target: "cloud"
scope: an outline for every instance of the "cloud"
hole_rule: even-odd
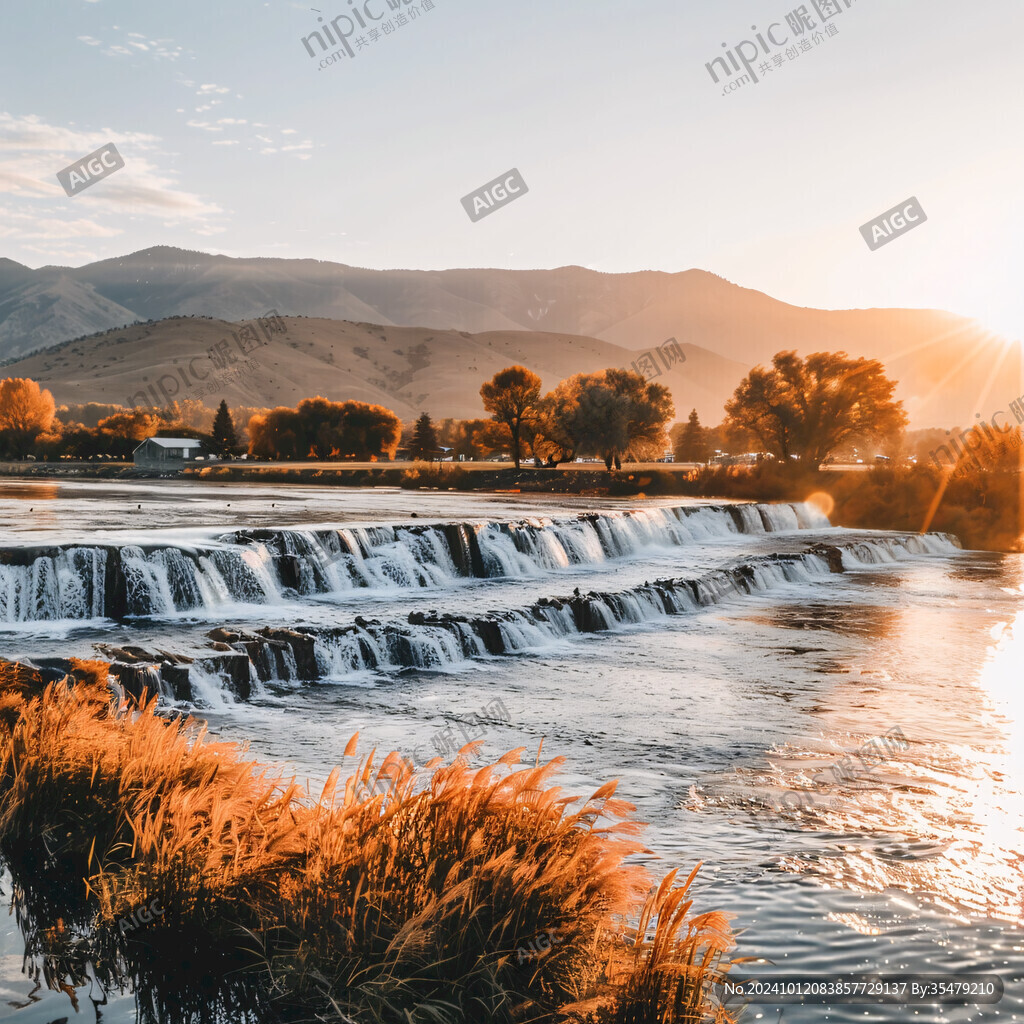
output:
[[[11,209],[0,209],[4,223],[0,228],[0,236],[16,236],[21,240],[54,240],[59,241],[77,238],[109,238],[123,234],[123,229],[110,225],[99,224],[96,220],[85,218],[70,219],[56,218],[38,218],[32,214]]]
[[[151,134],[108,130],[90,131],[48,123],[35,115],[20,116],[0,112],[0,195],[10,197],[7,220],[37,226],[37,233],[18,231],[22,236],[49,239],[80,236],[107,237],[121,233],[121,226],[128,217],[153,216],[212,228],[223,212],[218,206],[182,189],[157,163],[161,141]],[[56,178],[56,172],[112,141],[125,160],[125,167],[70,200]]]
[[[106,48],[101,51],[104,55],[114,57],[147,55],[157,60],[174,61],[179,59],[185,52],[182,46],[174,45],[171,38],[150,38],[139,32],[126,32],[118,26],[113,26],[109,31],[121,33],[120,38],[106,43],[90,35],[77,36],[76,39],[89,46]]]

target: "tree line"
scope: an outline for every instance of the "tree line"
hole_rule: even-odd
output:
[[[216,413],[193,401],[146,409],[97,404],[56,408],[52,395],[31,379],[0,380],[0,457],[83,458],[97,455],[125,459],[144,438],[156,435],[198,437],[212,452],[288,460],[319,459],[393,460],[399,452],[415,458],[487,459],[499,456],[551,467],[581,457],[597,457],[610,469],[624,461],[652,461],[672,449],[678,461],[706,462],[716,447],[769,453],[785,464],[794,456],[813,469],[836,453],[848,453],[857,444],[900,444],[908,421],[901,403],[893,398],[895,386],[878,360],[849,357],[845,352],[820,352],[801,358],[794,352],[779,352],[768,367],[754,366],[725,405],[722,423],[710,428],[702,426],[696,411],[667,431],[676,411],[669,390],[635,372],[613,368],[570,376],[544,394],[540,377],[520,364],[506,367],[481,385],[482,418],[434,420],[426,413],[407,425],[389,408],[357,401],[333,401],[320,396],[303,399],[293,408],[229,410],[224,400]]]

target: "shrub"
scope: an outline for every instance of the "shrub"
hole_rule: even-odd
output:
[[[632,806],[616,798],[612,782],[581,802],[548,785],[562,759],[519,769],[519,750],[478,771],[467,767],[473,744],[449,767],[433,761],[423,782],[393,753],[377,767],[371,753],[343,783],[336,767],[316,800],[280,772],[248,760],[234,743],[213,743],[194,722],[156,715],[155,700],[138,707],[109,698],[104,662],[72,662],[74,676],[48,685],[23,667],[0,662],[0,848],[18,884],[30,878],[37,903],[47,892],[43,949],[51,987],[67,985],[62,967],[89,948],[81,925],[131,965],[136,947],[117,925],[139,908],[157,905],[163,910],[147,927],[147,946],[249,955],[248,974],[289,1014],[304,1013],[335,1021],[548,1021],[563,1013],[580,1022],[704,1021],[710,985],[728,969],[729,929],[722,914],[690,916],[691,902],[671,874],[652,895],[647,871],[627,859],[642,851]],[[542,932],[558,937],[541,952],[528,940]],[[627,929],[630,911],[640,906],[638,928]],[[355,757],[355,736],[345,753]]]
[[[404,489],[415,489],[435,487],[441,489],[472,490],[472,474],[460,466],[424,464],[404,472],[398,485]]]

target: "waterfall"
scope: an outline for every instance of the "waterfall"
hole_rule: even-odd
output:
[[[304,680],[333,679],[349,681],[360,674],[450,670],[473,659],[517,656],[546,649],[567,639],[650,623],[666,617],[688,614],[753,595],[765,595],[786,584],[824,582],[834,573],[931,554],[949,554],[959,549],[954,537],[939,534],[896,536],[886,535],[832,544],[815,544],[801,553],[765,555],[694,578],[664,579],[620,591],[540,599],[528,607],[476,615],[411,612],[405,621],[355,620],[354,625],[292,629],[262,629],[255,633],[218,628],[207,633],[217,649],[194,658],[174,659],[161,652],[149,665],[138,648],[129,649],[135,664],[118,667],[129,679],[167,697],[213,705],[247,698],[266,683],[299,684]],[[158,596],[174,592],[174,562],[133,551],[129,560],[140,576],[151,581]],[[389,545],[398,540],[376,537]]]
[[[0,564],[0,622],[13,623],[45,620],[86,619],[103,615],[107,554],[103,549],[72,547],[49,554],[41,554],[22,564]],[[6,561],[0,555],[0,563]]]
[[[411,614],[406,622],[364,622],[352,627],[310,630],[316,641],[319,667],[325,677],[343,678],[354,672],[444,668],[480,656],[510,656],[540,649],[565,638],[646,623],[662,617],[689,613],[737,597],[768,593],[783,584],[825,581],[835,570],[826,551],[812,550],[801,554],[763,557],[731,569],[719,570],[696,579],[663,580],[621,592],[596,593],[570,598],[542,599],[529,608],[477,616]],[[876,540],[832,546],[844,563],[848,558],[864,560],[867,551],[877,549],[879,558],[894,559],[928,553],[949,553],[957,548],[950,537],[936,536],[881,537]]]
[[[112,545],[48,549],[12,548],[0,551],[0,623],[169,616],[184,612],[212,612],[230,605],[270,605],[288,598],[310,598],[369,588],[383,591],[448,588],[467,578],[523,578],[634,556],[646,549],[690,544],[736,534],[807,529],[829,525],[827,520],[808,506],[785,504],[742,504],[730,506],[695,505],[476,523],[295,530],[242,530],[213,538],[207,546]]]

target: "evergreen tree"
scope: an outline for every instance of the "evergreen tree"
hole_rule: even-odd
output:
[[[438,455],[438,444],[436,431],[429,415],[424,411],[416,422],[410,447],[413,458],[431,461]]]
[[[212,430],[212,436],[217,447],[223,453],[227,452],[236,447],[238,443],[234,424],[226,400],[222,399],[214,419]]]
[[[675,448],[675,459],[679,462],[706,462],[709,455],[706,431],[701,425],[696,409],[692,409],[687,422],[679,436]]]

